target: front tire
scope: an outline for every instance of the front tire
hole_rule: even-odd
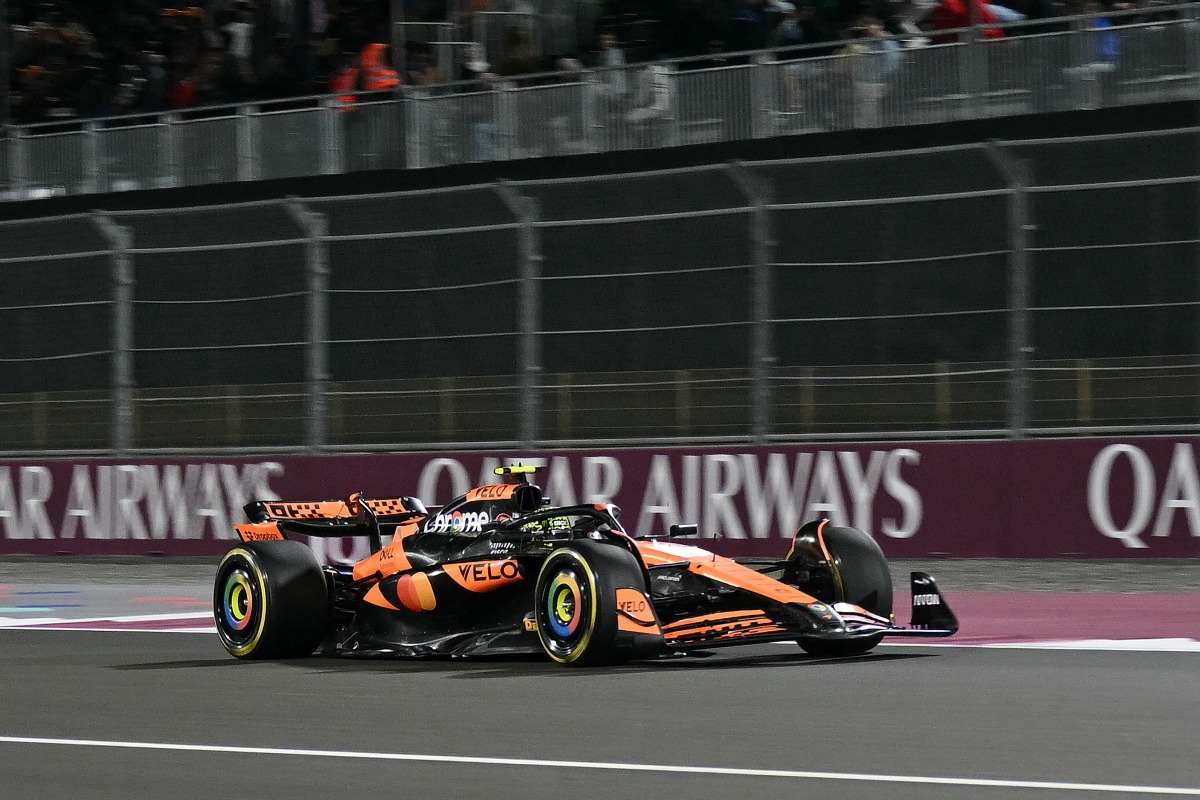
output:
[[[298,658],[311,655],[327,631],[331,613],[328,589],[320,566],[310,548],[296,541],[270,541],[241,544],[228,551],[218,566],[214,587],[213,604],[217,631],[223,645],[232,656],[244,659]]]
[[[535,589],[535,614],[540,642],[550,658],[560,664],[572,666],[592,666],[616,663],[622,659],[617,646],[617,618],[616,593],[618,588],[642,584],[640,565],[631,553],[614,545],[581,538],[551,552],[540,570]]]
[[[832,588],[817,598],[827,603],[846,602],[856,605],[874,614],[890,619],[893,611],[893,590],[890,572],[885,556],[876,541],[863,531],[848,527],[834,527],[826,525],[819,533],[828,552],[832,577]],[[797,642],[807,653],[817,656],[848,656],[864,654],[875,648],[883,640],[883,633],[860,638],[835,640],[827,639],[801,639]]]

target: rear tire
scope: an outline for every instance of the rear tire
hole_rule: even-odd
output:
[[[640,566],[633,554],[616,546],[581,538],[555,550],[548,556],[539,573],[535,590],[535,617],[542,646],[552,660],[566,666],[593,666],[617,663],[623,659],[617,647],[617,618],[616,593],[618,588],[643,585]]]
[[[827,603],[846,602],[856,605],[874,614],[890,619],[893,611],[893,590],[890,572],[883,552],[872,537],[855,528],[826,526],[821,534],[832,561],[834,596],[817,598]],[[883,634],[847,640],[813,639],[799,639],[798,644],[809,654],[817,656],[851,656],[869,652],[883,640]]]
[[[241,544],[228,551],[218,566],[214,587],[213,604],[217,631],[223,645],[230,654],[243,659],[299,658],[311,655],[327,632],[331,611],[328,588],[320,566],[310,548],[296,541],[270,541]]]

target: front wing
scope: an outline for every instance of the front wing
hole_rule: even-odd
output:
[[[894,637],[946,637],[958,632],[959,622],[930,575],[914,571],[910,577],[912,592],[912,612],[909,627],[897,627],[892,620],[848,603],[799,605],[795,603],[760,609],[750,609],[699,615],[678,620],[662,626],[663,643],[670,649],[684,649],[775,641],[787,641],[802,638],[839,640],[879,636]]]

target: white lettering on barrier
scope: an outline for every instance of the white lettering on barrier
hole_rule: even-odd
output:
[[[821,451],[817,454],[812,481],[806,506],[808,511],[805,517],[828,517],[833,525],[843,526],[849,523],[842,494],[835,454],[830,451]]]
[[[554,456],[550,461],[547,478],[543,488],[554,504],[564,506],[577,504],[574,483],[571,474],[569,458],[562,456]]]
[[[804,452],[797,454],[793,472],[789,478],[787,455],[782,453],[769,453],[766,457],[766,470],[760,475],[759,468],[760,458],[754,454],[742,454],[741,459],[745,477],[744,488],[752,538],[770,538],[774,532],[772,528],[773,519],[778,518],[780,531],[795,531],[800,525],[800,509],[797,505],[797,498],[803,498],[813,459],[812,453]]]
[[[6,539],[54,538],[69,539],[195,539],[209,535],[217,539],[233,538],[232,521],[241,519],[241,508],[251,497],[268,501],[278,499],[269,482],[272,476],[283,473],[283,465],[275,461],[252,464],[203,464],[169,465],[160,466],[131,464],[105,465],[74,464],[57,528],[50,519],[47,506],[54,492],[53,472],[47,467],[35,465],[18,468],[17,492],[13,492],[12,467],[0,467],[0,529]]]
[[[734,455],[717,454],[703,456],[704,465],[705,501],[702,530],[706,536],[717,538],[725,537],[737,539],[745,539],[745,532],[733,499],[742,489],[741,475],[738,465],[739,459]]]
[[[920,453],[910,447],[860,453],[856,451],[828,451],[756,454],[652,455],[633,526],[637,536],[653,533],[680,521],[700,521],[704,536],[768,538],[789,536],[802,521],[825,515],[837,524],[853,524],[871,535],[874,527],[874,510],[881,491],[899,505],[900,517],[880,517],[880,534],[897,540],[914,536],[922,524],[923,508],[920,493],[904,478],[904,468],[920,464]],[[494,468],[515,461],[546,469],[538,481],[555,504],[566,505],[575,501],[611,503],[623,489],[626,477],[619,458],[608,456],[583,456],[577,461],[567,455],[548,458],[513,457],[503,460],[489,456],[481,460],[479,484],[495,482]],[[418,482],[419,494],[434,506],[470,490],[468,472],[461,462],[453,458],[434,458],[424,464]],[[453,495],[443,492],[447,475]]]
[[[871,451],[868,465],[864,470],[859,453],[851,451],[840,451],[838,455],[853,510],[851,525],[871,535],[872,531],[873,506],[887,459],[887,453],[880,451]]]
[[[1178,511],[1183,511],[1190,536],[1200,537],[1200,481],[1193,447],[1190,443],[1177,442],[1174,449],[1160,495],[1153,465],[1148,455],[1139,447],[1123,443],[1110,445],[1102,449],[1093,460],[1088,476],[1087,499],[1089,515],[1095,528],[1104,536],[1119,540],[1129,549],[1145,549],[1150,546],[1141,538],[1154,517],[1152,537],[1166,537],[1170,535]],[[1112,485],[1114,468],[1118,457],[1124,457],[1132,469],[1132,482],[1129,488],[1133,496],[1128,519],[1122,527],[1116,523],[1112,506]]]
[[[1127,548],[1142,549],[1149,547],[1138,536],[1148,524],[1152,510],[1155,481],[1152,466],[1148,457],[1140,448],[1125,444],[1114,444],[1103,448],[1093,461],[1088,478],[1088,509],[1092,522],[1102,535],[1122,541]],[[1118,527],[1113,519],[1110,486],[1113,467],[1116,459],[1123,455],[1130,463],[1133,473],[1133,501],[1129,519],[1124,527]]]
[[[653,455],[643,496],[635,535],[640,536],[648,535],[652,532],[655,517],[663,517],[665,522],[663,527],[680,521],[679,504],[675,489],[669,457],[664,455]]]
[[[1169,536],[1176,510],[1184,510],[1191,536],[1200,536],[1200,484],[1193,450],[1191,444],[1179,442],[1175,446],[1172,459],[1164,486],[1152,536],[1159,537]]]
[[[622,481],[622,471],[620,462],[617,458],[609,456],[583,457],[582,477],[582,503],[609,504],[620,490]]]
[[[918,451],[908,448],[901,448],[889,452],[884,468],[883,483],[885,491],[900,504],[904,516],[899,524],[892,518],[884,518],[881,522],[882,533],[891,538],[904,539],[913,537],[921,526],[923,515],[923,503],[919,492],[900,475],[901,464],[919,465],[921,456]]]
[[[441,505],[453,498],[466,493],[470,488],[470,479],[466,470],[458,460],[451,458],[436,458],[426,463],[421,472],[418,481],[418,496],[431,505]],[[451,485],[449,495],[444,495],[439,490],[443,471],[449,475]]]
[[[836,524],[853,524],[869,533],[880,488],[900,505],[901,518],[882,517],[881,533],[892,538],[910,538],[921,526],[923,509],[920,493],[902,477],[903,466],[920,464],[920,453],[907,447],[888,451],[872,451],[863,465],[863,456],[853,451],[798,452],[791,459],[785,453],[689,456],[681,457],[682,484],[677,491],[671,456],[658,454],[652,457],[636,525],[636,536],[652,533],[677,522],[701,519],[703,535],[743,538],[748,534],[740,514],[745,513],[749,536],[754,538],[787,537],[804,521],[825,514]],[[847,496],[853,509],[853,519],[847,512]]]
[[[15,487],[10,467],[0,467],[0,522],[5,538],[14,539],[53,539],[53,533],[45,506],[52,490],[52,475],[45,466],[21,466],[17,471],[17,479]]]
[[[113,487],[116,511],[113,522],[112,538],[121,539],[129,538],[142,539],[148,538],[145,523],[140,508],[146,494],[146,485],[142,477],[143,471],[139,465],[120,465],[115,468]]]

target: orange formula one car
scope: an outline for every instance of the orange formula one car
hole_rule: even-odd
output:
[[[695,525],[676,525],[664,536],[633,538],[621,528],[615,505],[553,506],[529,480],[533,467],[505,467],[496,471],[507,482],[478,487],[433,512],[412,497],[321,502],[254,502],[245,507],[251,523],[235,526],[242,541],[225,555],[215,575],[214,608],[217,630],[225,649],[238,658],[279,658],[327,655],[463,655],[542,652],[563,665],[595,665],[674,652],[690,653],[733,644],[794,641],[810,654],[840,656],[867,653],[886,636],[950,636],[959,623],[928,574],[913,572],[911,627],[893,625],[891,577],[881,549],[866,533],[819,520],[801,526],[783,558],[732,560],[675,540],[697,534]],[[352,567],[322,566],[297,536],[369,536],[372,554]]]

